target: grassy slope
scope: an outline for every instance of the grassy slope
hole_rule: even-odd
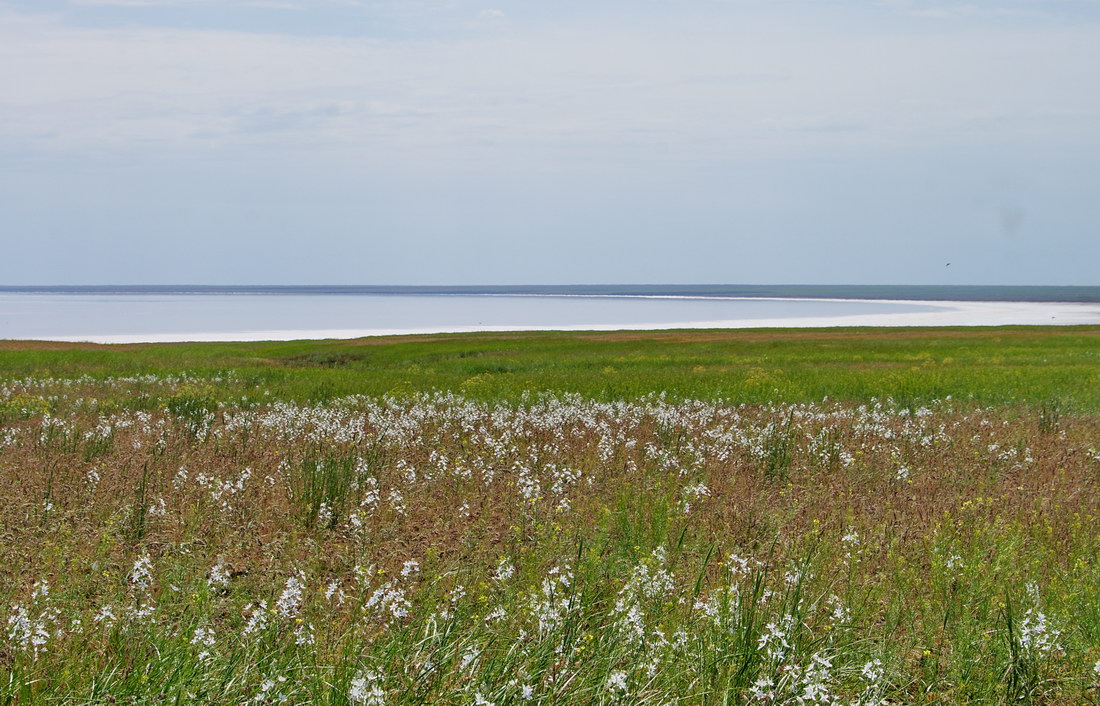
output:
[[[802,692],[815,656],[832,660],[830,687],[853,703],[1097,703],[1100,650],[1097,417],[1100,401],[1100,327],[1051,328],[480,334],[316,342],[112,346],[0,343],[0,378],[195,372],[197,382],[28,386],[0,414],[0,583],[0,703],[270,703],[346,704],[356,678],[379,670],[389,703],[523,704],[515,678],[535,687],[537,703],[744,703],[758,678],[770,678],[789,695]],[[797,418],[786,408],[744,408],[713,422],[692,410],[543,413],[462,409],[449,402],[422,415],[398,413],[382,428],[398,431],[398,421],[419,420],[406,434],[340,436],[363,422],[338,406],[276,415],[273,429],[232,403],[243,396],[319,400],[352,393],[410,392],[451,389],[470,397],[516,399],[523,389],[573,391],[603,399],[656,393],[755,402],[833,399],[972,397],[984,404],[1024,403],[1044,410],[946,408],[925,417],[905,409],[819,406]],[[536,630],[533,606],[562,564],[575,573],[561,616],[549,630]],[[391,580],[408,595],[410,616],[390,621],[369,599]],[[634,644],[615,607],[630,593],[645,615],[645,640]],[[273,608],[297,575],[307,584],[301,606],[281,612]],[[790,654],[770,656],[767,635],[789,617]],[[327,430],[321,439],[294,433],[296,414],[316,414]],[[633,583],[668,569],[673,587],[654,598]],[[716,440],[733,429],[756,440],[724,457]],[[588,482],[562,494],[553,490],[567,469],[580,469]],[[266,629],[247,631],[259,600],[271,607]],[[872,689],[862,672],[879,659],[887,676]],[[659,647],[658,633],[690,636],[684,648]],[[204,383],[205,372],[235,370],[234,384]],[[694,603],[726,599],[714,623]],[[207,394],[230,403],[206,421]],[[133,578],[142,559],[151,561],[149,587]],[[149,410],[103,426],[119,407]],[[543,496],[522,496],[523,479],[540,481]],[[508,581],[493,578],[501,560],[516,568]],[[766,563],[738,574],[741,554]],[[403,561],[421,561],[420,573],[402,578]],[[298,644],[301,627],[316,628],[315,642]],[[324,593],[329,585],[349,594],[338,605]],[[1052,401],[1085,414],[1050,415]],[[321,503],[337,511],[331,523],[319,522]],[[629,692],[608,687],[614,674],[622,674]],[[359,508],[364,524],[353,529],[347,513]],[[408,511],[396,511],[392,491],[400,491]],[[249,414],[253,422],[231,427],[227,419]],[[384,499],[365,506],[369,486]],[[848,463],[823,452],[850,450]]]
[[[542,332],[385,337],[354,340],[109,346],[0,342],[0,374],[7,378],[29,375],[65,377],[235,370],[246,387],[261,386],[277,396],[300,400],[322,400],[340,395],[402,393],[436,389],[460,391],[471,397],[514,399],[525,390],[569,391],[600,399],[633,398],[659,390],[674,397],[725,398],[748,402],[819,400],[825,396],[846,401],[888,396],[904,402],[954,396],[989,404],[1058,402],[1083,410],[1100,410],[1100,326],[903,329],[754,330],[582,333]],[[213,391],[217,395],[239,394],[241,390],[226,388]]]

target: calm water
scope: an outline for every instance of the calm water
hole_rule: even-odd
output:
[[[0,338],[120,341],[125,340],[203,340],[203,333],[214,339],[339,337],[376,333],[555,328],[654,328],[705,323],[788,320],[945,311],[949,308],[937,303],[707,298],[666,298],[613,296],[405,295],[383,294],[53,294],[1,293],[0,298]]]

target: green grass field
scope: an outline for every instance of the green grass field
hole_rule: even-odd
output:
[[[310,342],[109,346],[6,342],[0,344],[0,703],[5,704],[586,704],[1100,704],[1100,327],[478,334]]]
[[[887,397],[906,403],[952,396],[989,404],[1043,403],[1055,400],[1083,410],[1100,410],[1100,326],[924,329],[864,329],[578,333],[465,334],[371,338],[346,341],[108,346],[0,343],[0,370],[6,376],[121,376],[236,371],[240,386],[210,391],[219,396],[260,388],[281,399],[316,401],[352,394],[381,395],[440,390],[458,391],[479,399],[516,400],[526,390],[578,393],[595,399],[633,399],[659,391],[677,398],[726,399],[749,402],[851,400]]]

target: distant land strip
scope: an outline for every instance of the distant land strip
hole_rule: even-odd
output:
[[[1100,286],[997,286],[975,285],[749,285],[723,284],[695,285],[672,284],[595,284],[591,285],[471,285],[451,286],[429,285],[73,285],[0,286],[0,293],[129,295],[150,294],[228,295],[233,294],[273,295],[539,295],[754,297],[952,301],[1089,302],[1100,302]]]

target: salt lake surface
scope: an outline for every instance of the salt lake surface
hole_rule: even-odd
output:
[[[76,294],[0,293],[0,339],[26,339],[112,343],[188,341],[284,340],[420,333],[523,330],[601,330],[698,328],[1056,324],[1100,324],[1100,303],[932,301],[664,296],[445,294],[218,294],[176,293]]]

